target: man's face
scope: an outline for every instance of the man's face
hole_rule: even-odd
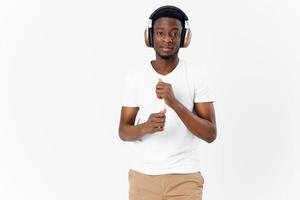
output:
[[[163,59],[169,59],[177,55],[180,47],[180,42],[182,26],[180,21],[178,19],[165,17],[161,17],[154,22],[153,31],[154,50],[155,48],[156,54]]]

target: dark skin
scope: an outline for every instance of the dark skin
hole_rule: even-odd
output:
[[[202,103],[194,103],[194,107],[195,113],[192,112],[185,107],[175,96],[173,92],[172,85],[159,79],[156,87],[156,91],[157,98],[162,99],[168,107],[174,110],[190,132],[199,138],[209,143],[213,142],[215,139],[217,134],[215,114],[214,107],[212,102]],[[173,18],[161,17],[155,21],[153,28],[154,28],[153,38],[154,40],[154,49],[156,53],[156,60],[151,61],[153,68],[160,74],[165,75],[173,71],[176,67],[179,61],[178,54],[180,43],[180,37],[182,26],[179,20]],[[134,125],[135,119],[139,110],[139,107],[122,107],[119,128],[119,135],[122,140],[127,141],[134,141],[138,140],[147,134],[159,134],[164,128],[166,117],[166,109],[164,109],[158,113],[152,113],[149,117],[147,121],[141,124]]]

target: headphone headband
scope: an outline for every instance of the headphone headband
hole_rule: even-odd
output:
[[[166,11],[175,11],[180,14],[183,18],[183,20],[188,20],[188,18],[186,14],[179,8],[174,6],[168,5],[164,6],[158,8],[150,15],[149,19],[153,19],[154,16],[158,13],[165,10]]]

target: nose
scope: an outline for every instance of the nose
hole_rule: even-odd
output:
[[[167,43],[169,43],[173,41],[171,36],[168,34],[167,34],[163,37],[163,41]]]

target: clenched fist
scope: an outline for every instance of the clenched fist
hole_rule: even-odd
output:
[[[161,131],[163,131],[165,123],[166,117],[165,112],[166,114],[166,109],[164,109],[158,113],[153,113],[149,116],[148,120],[144,123],[145,132],[149,133],[153,133]]]
[[[168,83],[163,82],[162,79],[159,79],[157,84],[156,87],[156,94],[159,99],[163,99],[165,102],[169,107],[173,107],[176,104],[177,100],[174,95],[172,87],[172,85]]]

